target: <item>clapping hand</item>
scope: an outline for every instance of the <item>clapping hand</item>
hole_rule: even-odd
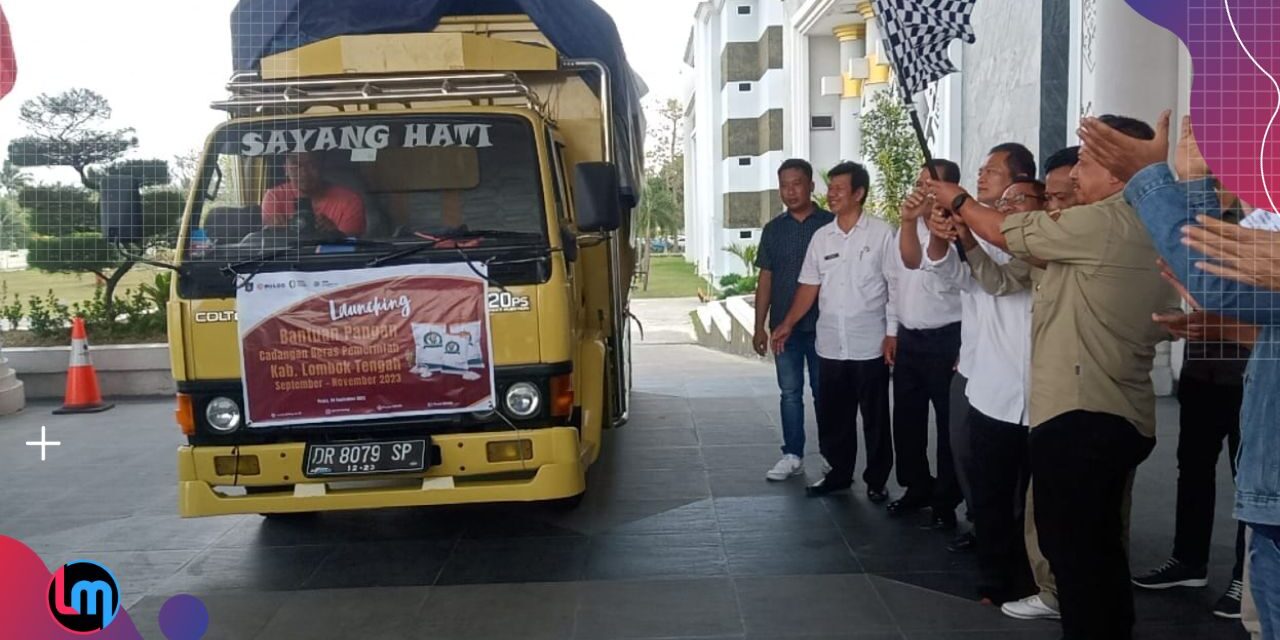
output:
[[[1144,140],[1131,137],[1107,125],[1097,118],[1091,117],[1082,120],[1078,133],[1082,142],[1081,155],[1090,158],[1106,169],[1118,180],[1126,183],[1137,173],[1148,166],[1165,163],[1169,154],[1169,125],[1171,112],[1167,110],[1160,116],[1154,140]]]
[[[1188,225],[1183,228],[1183,243],[1193,250],[1208,256],[1214,261],[1198,261],[1195,266],[1203,271],[1250,285],[1280,292],[1280,233],[1246,228],[1201,214],[1197,219],[1198,225]]]

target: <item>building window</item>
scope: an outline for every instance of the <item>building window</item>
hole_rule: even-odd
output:
[[[742,157],[738,159],[738,164],[741,166],[750,166],[752,163],[752,159],[749,157]]]
[[[834,117],[829,115],[811,116],[811,130],[834,130]]]
[[[752,7],[749,5],[738,5],[737,8],[737,15],[751,15],[752,11]]]
[[[738,84],[738,90],[741,92],[748,92],[752,91],[752,83],[748,82],[743,82]]]
[[[739,231],[739,239],[748,239],[746,240],[752,239],[752,232],[748,230],[749,231]]]

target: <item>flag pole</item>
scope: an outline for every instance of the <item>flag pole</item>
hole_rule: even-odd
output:
[[[934,164],[933,159],[914,100],[914,96],[908,93],[906,85],[899,80],[901,76],[898,71],[898,66],[884,33],[881,32],[881,46],[892,70],[894,80],[904,107],[907,111],[927,168],[931,178],[935,181],[939,181],[940,177]],[[962,242],[958,238],[953,242],[961,262],[967,262],[966,254]],[[945,204],[943,206],[947,216],[954,215]]]

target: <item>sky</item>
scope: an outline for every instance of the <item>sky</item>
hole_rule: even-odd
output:
[[[9,139],[25,135],[18,116],[21,103],[42,93],[57,93],[73,87],[89,88],[103,94],[113,106],[112,127],[133,127],[141,145],[129,156],[168,159],[202,146],[206,135],[226,116],[209,108],[209,103],[224,96],[223,87],[231,72],[229,18],[236,0],[0,0],[11,29],[20,74],[13,92],[0,101],[0,157],[4,157]],[[685,69],[682,60],[697,0],[595,0],[615,18],[632,65],[651,89],[646,104],[682,97]],[[45,180],[67,179],[64,174],[39,172],[35,177]]]

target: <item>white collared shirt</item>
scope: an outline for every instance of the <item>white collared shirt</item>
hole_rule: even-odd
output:
[[[1260,209],[1257,209],[1240,221],[1240,226],[1250,229],[1266,230],[1272,232],[1280,232],[1280,216],[1272,212]]]
[[[882,357],[884,337],[897,335],[896,282],[901,265],[894,233],[889,224],[864,212],[848,234],[840,228],[838,219],[816,231],[809,245],[799,280],[801,284],[820,286],[818,301],[819,313],[816,330],[816,352],[823,358],[837,360],[869,360]]]
[[[986,416],[1003,422],[1022,425],[1029,424],[1028,404],[1030,381],[1032,294],[1026,290],[1004,296],[993,296],[983,291],[972,275],[968,264],[960,260],[955,248],[951,247],[943,260],[934,261],[925,255],[921,268],[932,271],[962,288],[971,301],[965,308],[962,327],[973,327],[970,332],[962,332],[962,365],[967,364],[970,370],[960,372],[968,378],[966,394],[972,407]],[[980,247],[998,264],[1007,264],[1013,257],[979,238]],[[964,363],[966,350],[970,358],[969,363]]]
[[[922,269],[910,270],[902,263],[899,249],[900,274],[898,279],[897,304],[898,319],[901,327],[918,330],[935,329],[962,321],[962,307],[959,287],[949,280],[932,271]],[[916,234],[923,253],[927,253],[927,246],[930,240],[930,233],[924,224],[915,222]]]

